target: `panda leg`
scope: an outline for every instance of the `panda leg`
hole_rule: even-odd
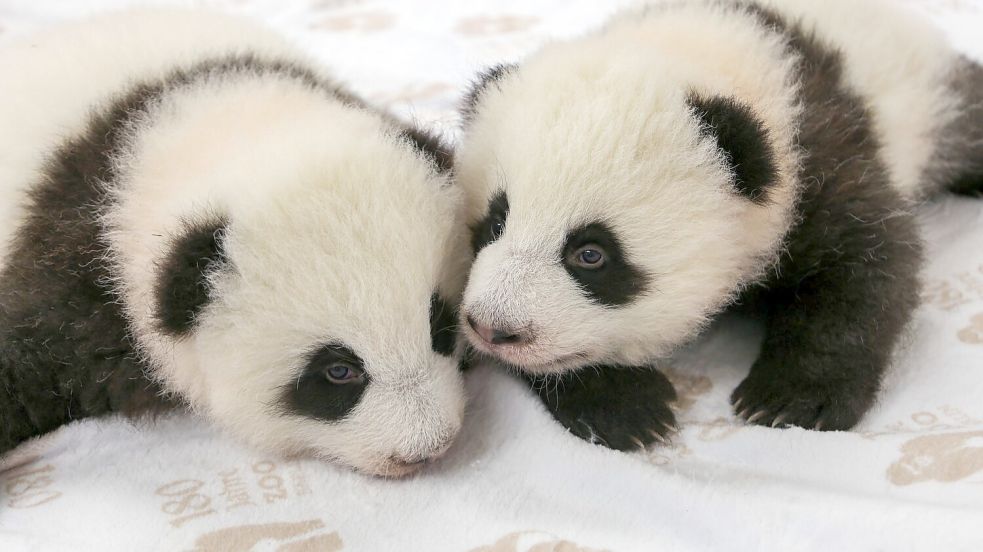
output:
[[[0,348],[0,456],[15,448],[22,442],[32,437],[40,434],[33,423],[18,393],[17,375],[14,371],[15,365],[11,362],[6,348]]]
[[[677,431],[675,417],[669,404],[677,397],[673,386],[663,374],[651,367],[604,366],[600,367],[587,367],[574,372],[553,376],[539,377],[525,376],[554,418],[575,435],[587,441],[618,450],[631,450],[643,448],[655,442],[666,443],[672,433]]]
[[[156,388],[140,377],[140,372],[130,368],[132,360],[110,351],[101,351],[107,358],[79,357],[67,362],[47,349],[55,345],[32,336],[30,328],[21,331],[28,332],[27,336],[6,335],[4,343],[0,343],[0,455],[29,439],[42,435],[72,421],[113,411],[136,415],[142,413],[137,407],[144,405],[164,405],[167,401],[156,396]]]
[[[11,427],[11,423],[21,418],[22,414],[15,409],[13,403],[6,395],[0,398],[0,457],[17,446],[23,440],[18,438],[18,433],[15,428]]]
[[[52,430],[73,419],[71,401],[63,395],[63,388],[56,364],[43,354],[42,345],[30,340],[21,340],[7,336],[7,341],[0,345],[0,456],[23,442]],[[77,412],[81,409],[76,407],[73,411]]]
[[[918,303],[918,271],[921,261],[921,249],[912,215],[886,208],[879,211],[870,203],[843,201],[835,196],[814,198],[813,204],[821,215],[807,215],[791,242],[781,280],[764,293],[769,317],[762,349],[747,378],[734,391],[731,398],[736,414],[750,423],[774,427],[791,425],[820,430],[845,430],[854,426],[872,405],[898,340]]]

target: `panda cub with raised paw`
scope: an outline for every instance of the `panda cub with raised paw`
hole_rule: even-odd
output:
[[[675,428],[672,386],[654,364],[703,329],[711,317],[736,302],[766,314],[766,335],[758,359],[731,398],[736,413],[752,424],[838,430],[854,427],[875,400],[881,378],[919,297],[920,237],[910,209],[914,201],[945,187],[976,193],[983,184],[983,69],[954,52],[940,33],[894,5],[878,2],[791,0],[751,2],[697,1],[665,3],[618,16],[598,32],[573,41],[552,43],[518,65],[502,65],[484,73],[464,101],[464,134],[454,170],[469,196],[466,215],[476,256],[463,299],[460,320],[474,348],[522,371],[535,382],[547,407],[572,433],[617,449],[632,449],[665,439]]]
[[[0,301],[0,453],[71,420],[113,412],[134,414],[185,404],[246,442],[277,454],[309,454],[389,477],[411,473],[446,450],[460,428],[465,398],[455,353],[455,310],[469,259],[466,240],[455,227],[462,194],[446,179],[450,158],[435,139],[362,104],[272,33],[240,18],[197,12],[155,11],[115,14],[59,28],[0,49],[0,80],[0,175],[2,235]]]

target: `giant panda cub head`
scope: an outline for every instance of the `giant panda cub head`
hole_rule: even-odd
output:
[[[695,333],[745,285],[768,268],[788,223],[792,154],[787,133],[770,131],[768,118],[718,82],[700,79],[699,69],[661,61],[654,55],[639,55],[638,48],[604,35],[573,42],[552,44],[518,66],[499,66],[483,74],[464,102],[464,134],[454,170],[469,196],[466,216],[476,256],[462,302],[460,322],[473,347],[527,373],[546,375],[590,365],[641,365],[667,353]],[[792,98],[774,110],[792,113]]]
[[[467,261],[467,246],[456,227],[461,191],[450,185],[430,141],[365,109],[325,100],[323,92],[287,83],[259,82],[248,94],[216,99],[217,111],[207,118],[181,117],[182,107],[165,105],[150,115],[152,129],[136,132],[130,155],[119,160],[122,185],[109,220],[111,245],[123,274],[119,283],[136,340],[161,379],[196,410],[250,443],[277,454],[310,454],[384,476],[406,475],[445,451],[460,428],[464,405],[463,385],[455,357],[456,311]]]

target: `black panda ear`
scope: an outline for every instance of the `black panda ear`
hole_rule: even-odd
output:
[[[444,173],[450,171],[453,166],[453,150],[438,136],[423,129],[412,126],[405,126],[402,133],[419,153],[432,162],[439,172]]]
[[[705,97],[692,93],[688,99],[688,103],[704,127],[706,133],[714,137],[719,147],[727,157],[735,177],[734,185],[737,191],[755,203],[760,204],[767,202],[768,189],[775,183],[777,174],[774,155],[769,139],[767,130],[750,107],[734,99],[720,96]]]
[[[222,244],[223,236],[229,224],[224,217],[184,222],[182,231],[173,238],[166,256],[158,266],[156,288],[156,316],[159,329],[165,333],[177,337],[185,335],[192,329],[196,317],[209,300],[207,281],[208,274],[219,268],[225,260]]]
[[[508,64],[499,64],[484,70],[480,72],[463,98],[460,109],[463,123],[465,126],[472,121],[476,113],[477,104],[482,94],[489,85],[494,83],[510,73],[515,72],[518,68],[518,64],[512,63]]]

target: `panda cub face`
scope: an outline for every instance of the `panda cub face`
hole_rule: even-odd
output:
[[[671,69],[611,63],[603,45],[547,46],[521,67],[499,67],[485,74],[465,102],[465,131],[454,171],[469,194],[467,215],[475,258],[461,307],[461,323],[474,348],[530,373],[542,374],[606,363],[639,365],[662,355],[693,334],[766,263],[761,260],[773,250],[785,212],[770,205],[769,187],[777,176],[766,131],[746,104],[725,95],[683,86],[665,77]]]
[[[206,205],[172,205],[173,210],[190,212],[161,243],[162,258],[145,290],[154,296],[152,313],[130,312],[138,340],[156,362],[155,370],[197,410],[252,444],[279,454],[311,454],[384,476],[403,476],[445,452],[460,427],[464,405],[463,385],[454,353],[456,317],[461,285],[455,282],[468,258],[456,228],[460,194],[422,153],[407,133],[365,112],[317,100],[282,128],[271,128],[265,120],[256,121],[269,131],[251,134],[241,145],[228,138],[224,156],[194,158],[202,144],[138,143],[139,161],[125,169],[127,182],[116,201],[131,220],[115,220],[115,227],[134,228],[133,235],[117,231],[113,240],[124,261],[142,251],[140,225],[154,214],[141,215],[140,203],[158,183],[214,190]],[[143,290],[138,269],[126,294],[137,298]],[[173,158],[189,160],[177,166]]]

